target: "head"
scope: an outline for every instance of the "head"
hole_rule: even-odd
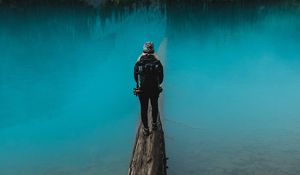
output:
[[[147,53],[150,54],[154,53],[154,46],[153,42],[149,41],[150,42],[146,42],[143,47],[143,53]]]

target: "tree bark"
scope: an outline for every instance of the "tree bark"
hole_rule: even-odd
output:
[[[166,168],[167,170],[166,162],[167,158],[166,157],[165,149],[164,134],[161,122],[160,115],[158,117],[158,126],[156,131],[151,131],[151,134],[148,136],[144,136],[142,123],[140,122],[137,133],[135,143],[133,149],[132,157],[129,168],[128,175],[166,175],[167,173]],[[148,118],[151,118],[151,112],[148,112]],[[151,121],[148,122],[151,123]]]

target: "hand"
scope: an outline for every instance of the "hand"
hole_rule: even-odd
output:
[[[138,88],[134,88],[133,91],[134,95],[138,96],[141,92],[142,91]]]

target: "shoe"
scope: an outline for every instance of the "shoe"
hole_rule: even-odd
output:
[[[143,135],[145,136],[149,136],[150,134],[149,128],[143,128]]]
[[[157,130],[157,121],[156,123],[152,123],[152,130]]]

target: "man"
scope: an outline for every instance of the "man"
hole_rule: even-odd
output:
[[[139,97],[141,108],[141,118],[143,125],[143,131],[144,135],[148,136],[150,134],[149,130],[147,113],[148,109],[149,98],[151,103],[152,109],[152,130],[157,130],[158,103],[158,99],[159,95],[162,90],[160,85],[163,81],[163,67],[157,56],[154,53],[154,44],[151,42],[145,42],[142,55],[138,59],[134,67],[134,77],[137,84],[137,88],[135,88],[135,94]]]

